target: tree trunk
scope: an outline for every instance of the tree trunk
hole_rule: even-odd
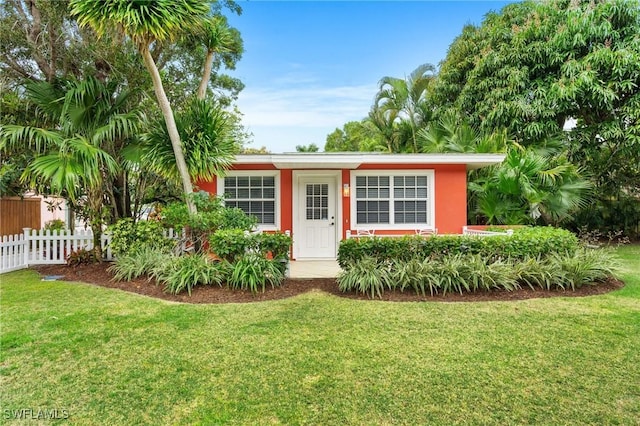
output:
[[[200,84],[197,91],[197,99],[204,100],[206,94],[206,90],[210,79],[212,68],[213,61],[214,57],[214,51],[208,50],[204,65],[203,73]]]
[[[177,166],[182,183],[185,199],[188,209],[191,214],[197,213],[197,209],[191,197],[193,191],[193,187],[185,159],[179,134],[176,125],[172,109],[163,87],[160,75],[147,46],[140,47],[140,52],[143,57],[145,65],[151,76],[157,100],[164,117],[166,125],[172,145],[176,161]]]

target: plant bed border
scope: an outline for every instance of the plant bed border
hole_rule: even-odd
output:
[[[224,286],[195,286],[190,297],[186,292],[176,295],[165,293],[161,286],[144,278],[128,281],[112,281],[112,274],[106,270],[112,263],[104,262],[95,264],[71,267],[66,265],[38,265],[31,268],[43,276],[56,275],[62,276],[61,280],[83,282],[110,288],[114,288],[155,298],[175,302],[195,304],[246,303],[289,298],[316,289],[340,297],[359,300],[405,302],[472,302],[509,301],[556,297],[580,297],[604,294],[625,287],[622,281],[613,279],[594,285],[583,286],[575,290],[548,290],[524,288],[514,291],[498,291],[466,293],[462,294],[454,293],[421,296],[413,292],[385,291],[381,298],[371,298],[367,295],[353,292],[344,293],[339,290],[335,278],[285,279],[281,287],[267,287],[266,291],[253,294],[249,291],[233,290]]]

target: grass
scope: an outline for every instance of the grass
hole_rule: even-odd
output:
[[[581,298],[561,298],[489,303],[399,303],[349,300],[317,292],[279,301],[211,306],[170,303],[85,284],[40,281],[32,270],[1,275],[0,415],[5,422],[16,409],[67,410],[72,424],[287,424],[341,425],[488,424],[638,424],[640,405],[640,245],[618,248],[626,287],[611,294]]]

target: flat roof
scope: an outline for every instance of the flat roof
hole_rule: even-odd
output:
[[[272,164],[278,169],[356,169],[363,164],[464,164],[468,170],[475,169],[500,163],[505,159],[505,154],[446,153],[428,154],[400,154],[378,153],[346,153],[342,152],[318,153],[297,153],[269,154],[237,154],[233,164]]]

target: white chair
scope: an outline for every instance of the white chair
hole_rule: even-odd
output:
[[[358,229],[356,235],[358,237],[374,237],[375,230],[363,229]]]
[[[430,236],[437,235],[437,228],[430,229],[428,228],[424,228],[420,229],[416,229],[415,231],[416,235],[423,236]]]

